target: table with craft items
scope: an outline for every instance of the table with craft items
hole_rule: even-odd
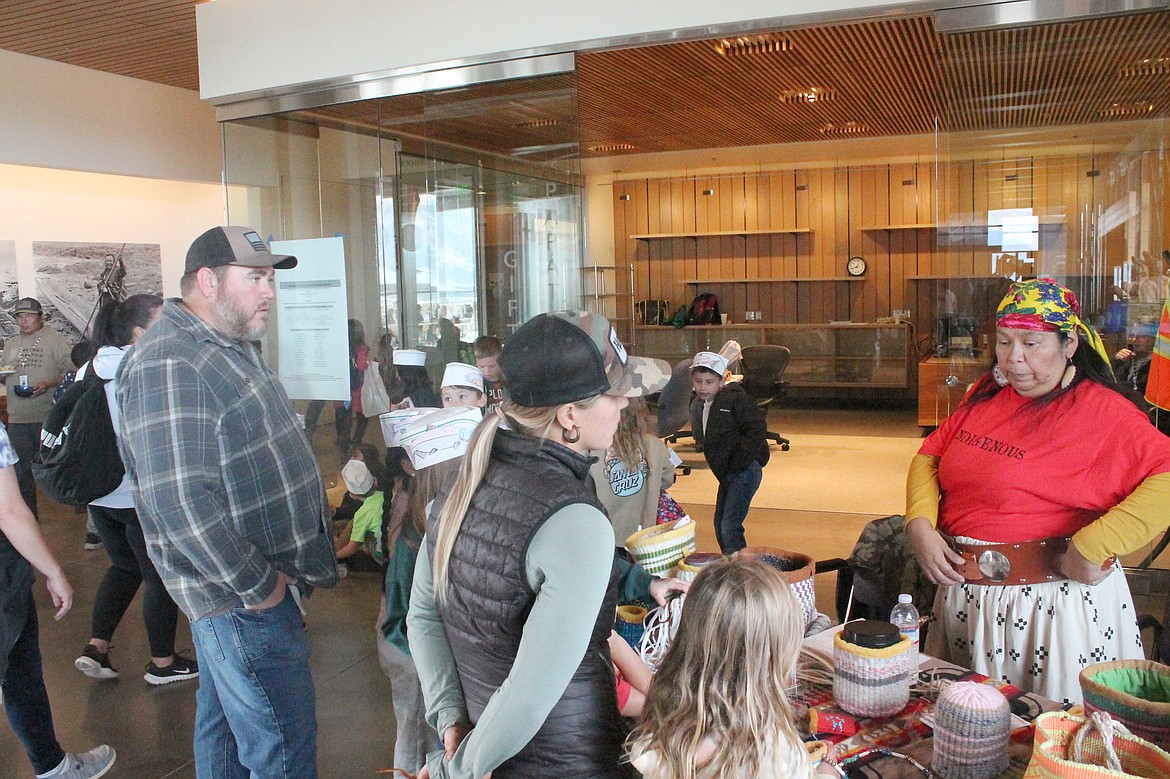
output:
[[[941,689],[949,683],[968,681],[990,684],[1004,694],[1010,706],[1014,725],[1009,744],[1010,765],[1001,775],[1002,779],[1019,779],[1027,766],[1032,754],[1033,738],[1032,721],[1042,713],[1068,707],[1012,685],[1005,684],[964,668],[922,654],[916,685],[906,706],[894,716],[869,718],[853,716],[836,706],[831,685],[802,681],[790,696],[797,722],[808,723],[810,708],[828,716],[843,715],[858,728],[856,734],[848,738],[818,735],[820,739],[838,742],[838,760],[845,760],[849,778],[864,777],[868,779],[923,779],[932,762],[933,732],[929,724],[933,703]],[[831,635],[838,631],[831,629],[805,642],[815,657],[822,661],[831,654]],[[807,657],[802,655],[801,664],[805,667]]]

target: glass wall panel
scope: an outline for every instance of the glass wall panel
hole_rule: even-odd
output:
[[[939,136],[937,164],[936,251],[934,265],[909,282],[913,301],[934,320],[933,349],[937,359],[952,363],[947,379],[965,384],[973,369],[990,363],[993,355],[995,308],[1013,279],[1051,277],[1073,290],[1082,304],[1082,316],[1100,330],[1112,355],[1128,344],[1137,321],[1158,319],[1170,269],[1168,214],[1167,122],[1158,118],[1143,118],[1153,110],[1152,97],[1166,89],[1168,76],[1164,68],[1145,67],[1163,44],[1146,36],[1128,34],[1124,17],[943,34],[940,50]],[[938,388],[940,396],[954,392],[944,381]]]

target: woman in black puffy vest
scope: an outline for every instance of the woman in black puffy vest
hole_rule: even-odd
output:
[[[596,499],[589,473],[590,451],[608,448],[627,398],[663,388],[671,372],[666,362],[628,356],[607,319],[593,313],[556,312],[531,319],[506,343],[499,360],[511,398],[477,427],[456,479],[434,500],[415,577],[408,622],[409,645],[420,676],[429,722],[443,738],[445,750],[430,754],[424,776],[508,779],[516,777],[627,777],[630,769],[620,763],[624,731],[618,710],[608,644],[623,566],[615,559],[612,527]]]

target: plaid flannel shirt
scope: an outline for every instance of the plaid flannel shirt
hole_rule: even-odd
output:
[[[121,446],[150,555],[174,600],[192,621],[263,601],[275,589],[277,569],[307,585],[333,587],[337,579],[323,479],[287,394],[251,344],[230,339],[181,306],[178,300],[167,300],[160,320],[131,349],[118,371],[116,396],[121,413]]]

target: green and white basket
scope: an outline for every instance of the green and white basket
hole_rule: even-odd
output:
[[[667,576],[674,567],[687,555],[695,551],[695,525],[687,516],[676,521],[648,527],[634,533],[625,542],[626,548],[638,563],[650,573],[656,576]]]

